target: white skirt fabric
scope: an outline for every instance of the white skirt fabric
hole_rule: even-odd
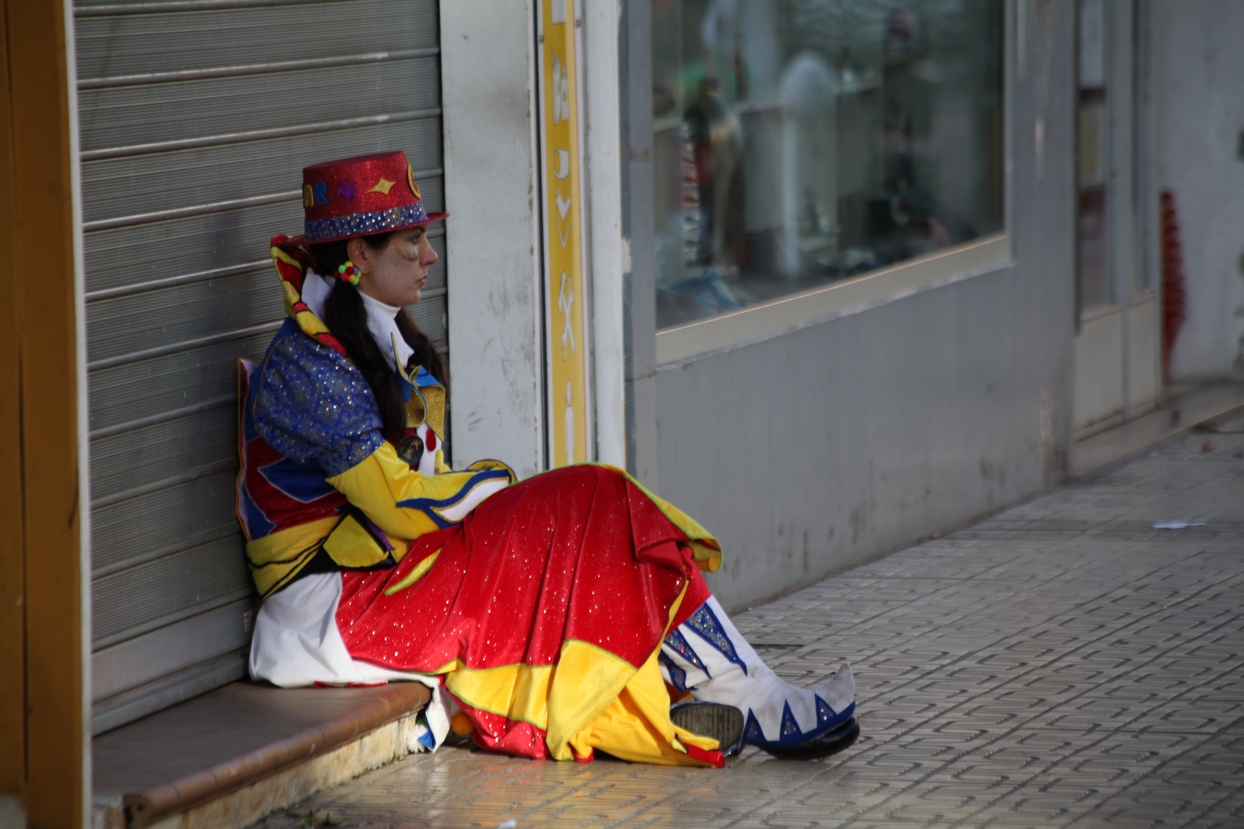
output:
[[[433,750],[444,741],[455,706],[448,694],[444,693],[437,676],[399,671],[352,659],[336,625],[336,614],[342,591],[340,573],[317,573],[300,578],[265,600],[256,618],[249,660],[250,676],[256,680],[265,680],[280,687],[303,687],[319,684],[338,686],[383,684],[390,681],[418,681],[430,688],[432,698],[425,712],[427,728],[420,727],[418,741],[421,749]]]

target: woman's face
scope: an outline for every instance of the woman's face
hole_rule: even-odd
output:
[[[346,248],[351,259],[360,270],[358,289],[372,298],[389,305],[403,307],[418,302],[427,279],[428,268],[438,261],[438,256],[427,239],[424,226],[395,232],[386,247],[379,251],[373,249],[361,239],[351,239]]]

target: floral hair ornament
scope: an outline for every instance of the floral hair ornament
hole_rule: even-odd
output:
[[[358,285],[360,278],[360,271],[350,259],[338,267],[338,277],[341,281],[346,282],[354,286]]]

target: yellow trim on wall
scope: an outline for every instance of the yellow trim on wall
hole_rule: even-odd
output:
[[[587,299],[582,262],[582,220],[579,143],[579,120],[575,12],[575,0],[541,0],[540,88],[543,167],[544,174],[546,353],[549,380],[548,401],[549,460],[552,468],[589,460],[587,351],[584,309]]]

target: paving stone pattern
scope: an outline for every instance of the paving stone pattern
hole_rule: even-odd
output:
[[[856,669],[862,739],[843,755],[816,762],[779,761],[750,748],[721,771],[649,767],[604,760],[588,764],[532,762],[455,748],[407,758],[265,820],[264,829],[290,828],[327,815],[347,827],[526,827],[1115,826],[1244,827],[1244,434],[1230,434],[1189,433],[1130,463],[1078,481],[959,532],[921,544],[735,617],[738,625],[783,677],[806,686],[819,682],[845,657]],[[1154,530],[1154,521],[1194,518],[1208,523],[1180,530]]]

